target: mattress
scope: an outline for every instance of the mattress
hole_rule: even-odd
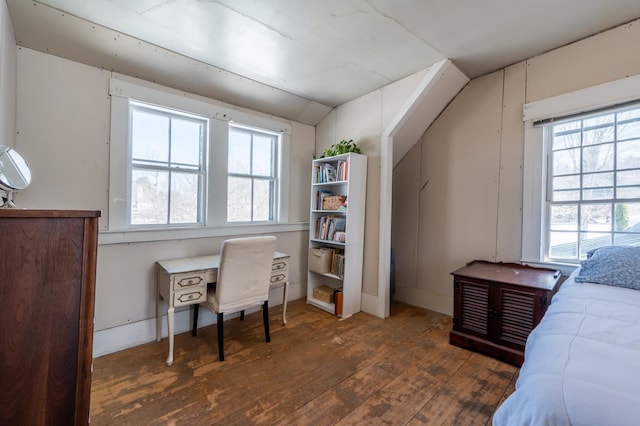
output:
[[[521,369],[514,393],[507,398],[494,415],[493,422],[494,426],[533,425],[640,425],[640,291],[636,290],[601,284],[575,282],[576,271],[566,281],[555,296],[540,324],[530,334],[525,347],[525,361]]]

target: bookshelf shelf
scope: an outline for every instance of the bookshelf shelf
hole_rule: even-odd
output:
[[[366,190],[367,157],[360,154],[351,153],[337,156],[313,160],[312,167],[309,243],[310,261],[307,284],[307,303],[343,318],[347,318],[360,310],[361,300]],[[336,313],[334,303],[329,303],[314,296],[314,289],[327,286],[334,290],[342,289],[342,313]]]

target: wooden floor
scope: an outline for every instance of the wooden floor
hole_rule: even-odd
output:
[[[215,325],[200,329],[197,338],[188,333],[177,335],[173,367],[165,364],[168,348],[167,339],[94,359],[91,407],[91,425],[214,425],[274,424],[281,425],[387,424],[480,425],[490,424],[492,415],[499,403],[512,391],[518,369],[488,357],[448,345],[448,333],[451,328],[451,317],[393,301],[390,319],[383,320],[362,312],[342,321],[299,300],[288,304],[288,323],[284,327],[279,320],[280,306],[271,310],[271,343],[265,343],[260,312],[247,315],[243,323],[237,318],[225,322],[225,362],[218,362]]]

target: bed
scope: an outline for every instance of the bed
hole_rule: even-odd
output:
[[[516,389],[497,410],[493,419],[493,426],[532,425],[640,425],[640,247],[612,247],[593,250],[581,265],[562,285],[540,323],[531,333],[525,346],[525,360],[516,383]]]

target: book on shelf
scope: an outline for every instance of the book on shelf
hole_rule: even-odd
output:
[[[318,210],[322,210],[323,208],[323,202],[324,198],[328,196],[332,196],[333,194],[331,191],[327,190],[322,190],[322,189],[316,192],[316,209]]]
[[[330,163],[314,164],[314,182],[319,183],[328,183],[346,180],[345,176],[347,175],[347,162],[342,160],[336,163],[336,165]]]
[[[336,240],[336,234],[340,237],[341,234],[337,234],[339,232],[343,234],[346,232],[346,217],[329,215],[327,216],[320,216],[316,222],[316,230],[315,235],[316,239],[326,240],[340,242],[345,242],[343,241]]]
[[[330,273],[337,276],[342,279],[344,276],[344,272],[345,258],[343,249],[336,249],[333,251],[330,272]]]
[[[337,164],[337,179],[340,181],[347,181],[348,179],[348,162],[344,160],[339,160]]]

